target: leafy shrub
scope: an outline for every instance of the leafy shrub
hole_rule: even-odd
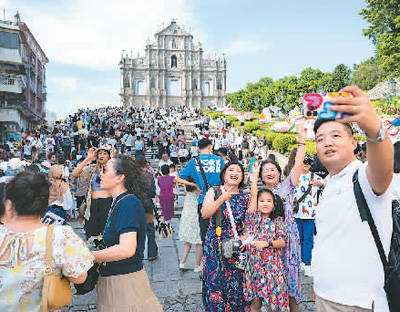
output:
[[[293,144],[296,143],[296,136],[295,136],[288,134],[279,134],[273,141],[272,145],[274,150],[275,150],[283,154],[287,152],[289,147]]]
[[[306,153],[310,155],[312,157],[314,157],[316,154],[316,143],[313,141],[307,141],[306,144]]]
[[[272,148],[273,144],[273,142],[278,135],[282,135],[278,133],[273,131],[270,131],[265,134],[268,146],[270,147],[268,148]]]
[[[245,122],[244,127],[243,125],[243,130],[246,132],[251,132],[259,129],[260,128],[259,123],[259,122],[255,120],[256,121],[251,121]]]
[[[230,115],[225,115],[225,116],[227,120],[229,125],[234,124],[234,122],[238,122],[239,121],[238,118],[235,117]],[[240,126],[240,121],[239,124]]]

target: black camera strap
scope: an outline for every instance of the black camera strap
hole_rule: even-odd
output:
[[[195,157],[195,158],[200,170],[203,180],[204,183],[206,188],[206,191],[208,191],[209,187],[210,187],[207,181],[206,175],[205,174],[204,169],[201,163],[200,157],[198,156]]]

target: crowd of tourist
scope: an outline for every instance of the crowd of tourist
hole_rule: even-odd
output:
[[[361,220],[352,184],[358,181],[375,221],[385,253],[389,253],[392,234],[392,200],[399,200],[400,145],[396,143],[395,148],[384,132],[367,96],[358,87],[348,87],[344,90],[353,94],[352,99],[334,98],[332,110],[353,114],[342,120],[316,120],[314,127],[317,155],[314,159],[305,153],[306,134],[303,121],[297,123],[298,142],[283,170],[264,136],[261,140],[228,125],[227,119],[219,119],[215,124],[217,131],[212,131],[210,119],[199,110],[191,110],[181,107],[162,109],[106,108],[81,110],[59,122],[51,129],[46,126],[21,134],[20,140],[9,139],[0,151],[1,164],[0,208],[0,311],[40,311],[46,248],[46,232],[50,223],[55,225],[53,237],[53,272],[76,284],[85,284],[92,275],[92,267],[100,262],[97,286],[97,311],[162,311],[162,307],[153,292],[143,265],[143,260],[154,261],[159,257],[156,235],[162,224],[170,226],[183,190],[184,197],[178,232],[183,245],[179,268],[188,271],[187,259],[192,245],[196,247],[194,272],[201,273],[203,311],[260,311],[264,304],[269,311],[299,311],[302,270],[306,276],[314,276],[314,294],[317,311],[389,311],[384,285],[383,267],[370,230]],[[358,154],[351,123],[357,123],[367,136],[364,152]],[[80,238],[67,223],[75,219],[84,226],[85,239]],[[186,134],[184,124],[193,124],[193,131]]]

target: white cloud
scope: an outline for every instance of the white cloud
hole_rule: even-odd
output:
[[[259,35],[254,35],[252,36],[240,37],[232,41],[227,44],[226,48],[224,48],[225,53],[229,56],[257,53],[261,52],[266,51],[270,48],[270,44],[266,41],[266,37]]]
[[[146,40],[150,35],[153,41],[152,34],[162,29],[155,27],[165,21],[165,28],[172,18],[177,18],[180,25],[193,25],[192,21],[193,17],[184,0],[111,0],[75,0],[63,2],[49,2],[29,1],[18,4],[19,0],[0,0],[0,7],[5,7],[11,10],[19,9],[22,19],[26,23],[51,61],[66,64],[72,64],[87,67],[103,69],[116,69],[120,58],[121,50],[133,50],[135,56],[138,51],[143,52]]]
[[[77,88],[77,81],[75,77],[50,77],[47,81],[48,88],[50,88],[62,93],[68,93],[75,92]]]

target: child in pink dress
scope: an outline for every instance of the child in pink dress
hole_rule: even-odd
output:
[[[170,169],[168,165],[163,165],[161,169],[162,176],[159,176],[157,180],[160,190],[159,199],[160,205],[162,209],[162,215],[165,221],[170,221],[174,215],[174,196],[175,198],[174,191],[174,182],[175,176],[169,175]]]
[[[246,258],[245,277],[246,277],[244,294],[247,301],[252,301],[251,307],[251,311],[261,311],[263,301],[273,311],[289,311],[287,287],[283,262],[281,256],[281,249],[286,246],[287,232],[284,222],[284,213],[281,199],[277,196],[267,189],[262,189],[257,192],[256,200],[251,200],[248,210],[246,214],[245,224],[250,243],[246,248]]]

